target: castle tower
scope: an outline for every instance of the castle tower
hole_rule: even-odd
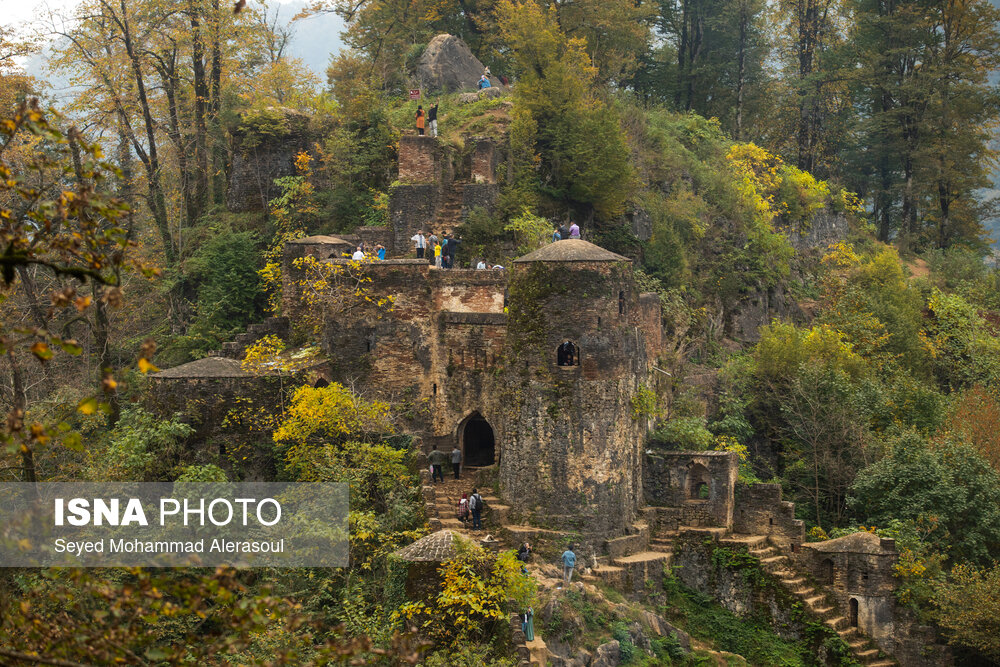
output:
[[[633,402],[648,372],[644,335],[636,324],[639,301],[629,260],[583,240],[557,241],[514,261],[509,289],[506,348],[507,368],[497,396],[502,424],[499,480],[502,494],[514,513],[530,523],[577,532],[590,543],[621,535],[635,518],[642,491],[641,449],[646,417],[635,414]]]

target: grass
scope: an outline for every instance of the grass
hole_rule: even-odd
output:
[[[809,652],[804,643],[784,640],[776,635],[768,624],[752,619],[741,618],[717,604],[712,598],[685,587],[674,578],[665,578],[664,591],[667,596],[667,604],[659,610],[663,616],[685,630],[693,637],[713,644],[717,650],[731,652],[745,657],[750,664],[787,667],[805,667],[813,662],[808,658]]]

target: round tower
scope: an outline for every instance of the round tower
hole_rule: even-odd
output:
[[[648,372],[645,347],[635,316],[639,301],[630,260],[582,240],[569,239],[553,243],[514,261],[509,287],[505,374],[498,397],[502,416],[502,446],[499,474],[501,493],[514,512],[533,524],[578,532],[589,542],[625,534],[627,526],[634,520],[641,497],[642,481],[641,458],[645,416],[637,414],[633,402]]]

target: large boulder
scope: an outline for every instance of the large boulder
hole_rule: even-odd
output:
[[[419,59],[416,68],[416,77],[421,87],[429,91],[439,91],[450,92],[473,89],[485,70],[484,65],[476,58],[463,40],[450,34],[439,34],[432,39]]]
[[[620,646],[618,641],[613,641],[598,646],[593,659],[591,663],[591,667],[617,667],[620,662]]]

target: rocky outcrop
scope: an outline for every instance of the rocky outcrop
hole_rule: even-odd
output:
[[[473,54],[463,40],[450,34],[439,34],[432,39],[419,59],[416,68],[416,77],[421,88],[432,91],[452,92],[474,88],[485,70],[484,66]]]

